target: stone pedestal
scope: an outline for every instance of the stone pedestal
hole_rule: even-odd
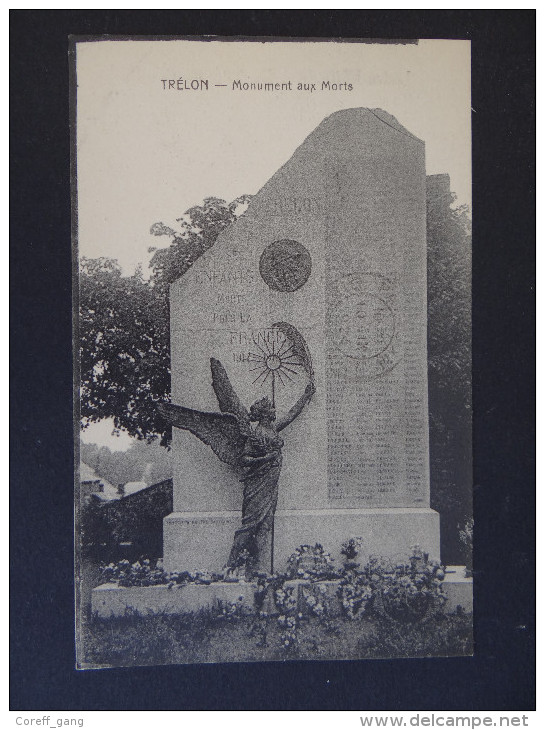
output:
[[[277,513],[275,521],[274,555],[276,566],[282,566],[299,545],[320,543],[330,552],[338,566],[343,565],[340,550],[342,543],[351,537],[362,537],[363,541],[358,560],[366,562],[370,555],[395,556],[407,558],[411,552],[410,547],[417,544],[432,557],[439,557],[440,552],[439,535],[439,514],[428,508],[392,508],[386,509],[282,510]]]
[[[429,509],[429,472],[426,327],[426,208],[424,144],[382,110],[350,109],[335,113],[323,121],[252,200],[246,213],[171,287],[172,402],[197,410],[218,411],[218,404],[211,386],[210,356],[222,362],[235,389],[246,407],[266,395],[272,397],[272,381],[260,375],[268,354],[280,354],[287,363],[285,376],[276,380],[274,396],[278,416],[283,416],[301,395],[308,381],[305,371],[289,360],[286,339],[272,324],[285,321],[296,327],[305,339],[312,357],[317,391],[308,408],[282,433],[285,443],[275,528],[275,568],[282,570],[282,562],[299,544],[319,542],[334,555],[348,537],[363,536],[367,553],[407,553],[415,542],[439,558],[439,517]],[[240,523],[242,492],[239,476],[190,433],[174,429],[174,513],[164,520],[164,560],[169,569],[220,568],[227,559],[235,529]]]
[[[166,517],[163,524],[164,556],[164,568],[167,572],[185,570],[206,570],[218,573],[227,563],[232,545],[235,531],[240,525],[241,513],[237,510],[218,512],[175,512]]]
[[[411,552],[410,547],[417,544],[433,558],[440,555],[438,513],[428,508],[407,508],[403,509],[378,509],[280,510],[276,512],[274,538],[274,561],[275,569],[281,570],[289,557],[299,545],[320,543],[329,551],[338,565],[343,564],[340,549],[343,542],[351,537],[363,537],[360,558],[365,562],[369,556],[375,554],[391,557],[397,556],[407,558]],[[167,571],[204,569],[219,572],[227,562],[235,530],[240,524],[240,511],[224,512],[173,513],[164,520],[164,564]]]

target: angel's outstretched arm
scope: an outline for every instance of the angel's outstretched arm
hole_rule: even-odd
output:
[[[277,431],[281,431],[291,423],[302,411],[305,406],[311,399],[316,390],[313,380],[307,386],[303,394],[285,416],[277,421],[276,426]]]

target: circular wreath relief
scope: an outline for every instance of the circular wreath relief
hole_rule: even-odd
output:
[[[309,251],[301,243],[288,239],[273,242],[267,246],[260,257],[259,268],[261,276],[267,285],[273,290],[283,292],[293,292],[304,286],[310,276],[312,268],[312,261]]]

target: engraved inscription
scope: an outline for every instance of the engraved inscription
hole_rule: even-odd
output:
[[[426,472],[425,457],[426,426],[422,413],[425,382],[420,360],[421,350],[414,323],[419,314],[414,303],[403,300],[398,281],[394,275],[375,272],[355,272],[336,276],[332,282],[326,317],[328,350],[326,375],[327,403],[329,497],[335,503],[347,503],[362,506],[416,504],[422,503]],[[403,318],[398,315],[402,303]]]
[[[255,272],[251,269],[204,269],[203,271],[194,271],[194,281],[196,285],[203,285],[211,288],[227,284],[230,285],[245,285],[254,283],[255,279]]]
[[[326,200],[321,198],[311,197],[303,197],[283,196],[269,199],[264,202],[264,207],[270,215],[274,215],[279,216],[291,214],[305,214],[320,213],[324,211],[326,206]]]

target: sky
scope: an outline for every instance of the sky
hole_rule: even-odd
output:
[[[471,138],[470,45],[469,41],[427,40],[405,45],[325,42],[203,42],[177,41],[106,41],[77,43],[77,151],[78,247],[80,256],[116,258],[127,275],[140,263],[147,267],[150,246],[168,246],[170,238],[151,236],[150,227],[158,220],[176,229],[176,220],[190,207],[213,195],[230,201],[240,195],[256,193],[325,117],[339,109],[357,107],[381,108],[394,116],[403,126],[426,143],[426,174],[448,173],[459,204],[471,204]],[[233,90],[233,82],[291,82],[292,90],[270,92]],[[126,442],[108,435],[109,425],[92,426],[82,437],[117,448]],[[193,91],[182,88],[192,80],[208,80],[208,90]],[[320,90],[323,80],[343,88]],[[297,90],[298,82],[316,86],[315,90]],[[176,80],[175,89],[169,89],[168,79]]]
[[[83,443],[96,444],[103,446],[107,446],[113,451],[127,451],[135,441],[129,434],[122,430],[114,435],[113,432],[114,426],[113,419],[103,419],[101,421],[89,424],[87,428],[81,432],[81,440]]]
[[[79,43],[77,47],[77,108],[79,253],[88,257],[109,256],[117,259],[128,274],[140,263],[147,264],[149,246],[168,245],[168,238],[150,236],[151,224],[160,220],[175,228],[177,217],[209,195],[231,200],[242,194],[257,192],[324,118],[338,109],[357,107],[381,108],[396,117],[409,131],[425,141],[427,174],[448,172],[459,203],[471,203],[470,120],[470,42],[444,40],[405,45],[346,43],[259,43],[168,41],[128,41]],[[353,90],[263,92],[232,90],[235,80],[322,83],[352,83]],[[209,91],[183,91],[164,89],[162,79],[209,79]]]

